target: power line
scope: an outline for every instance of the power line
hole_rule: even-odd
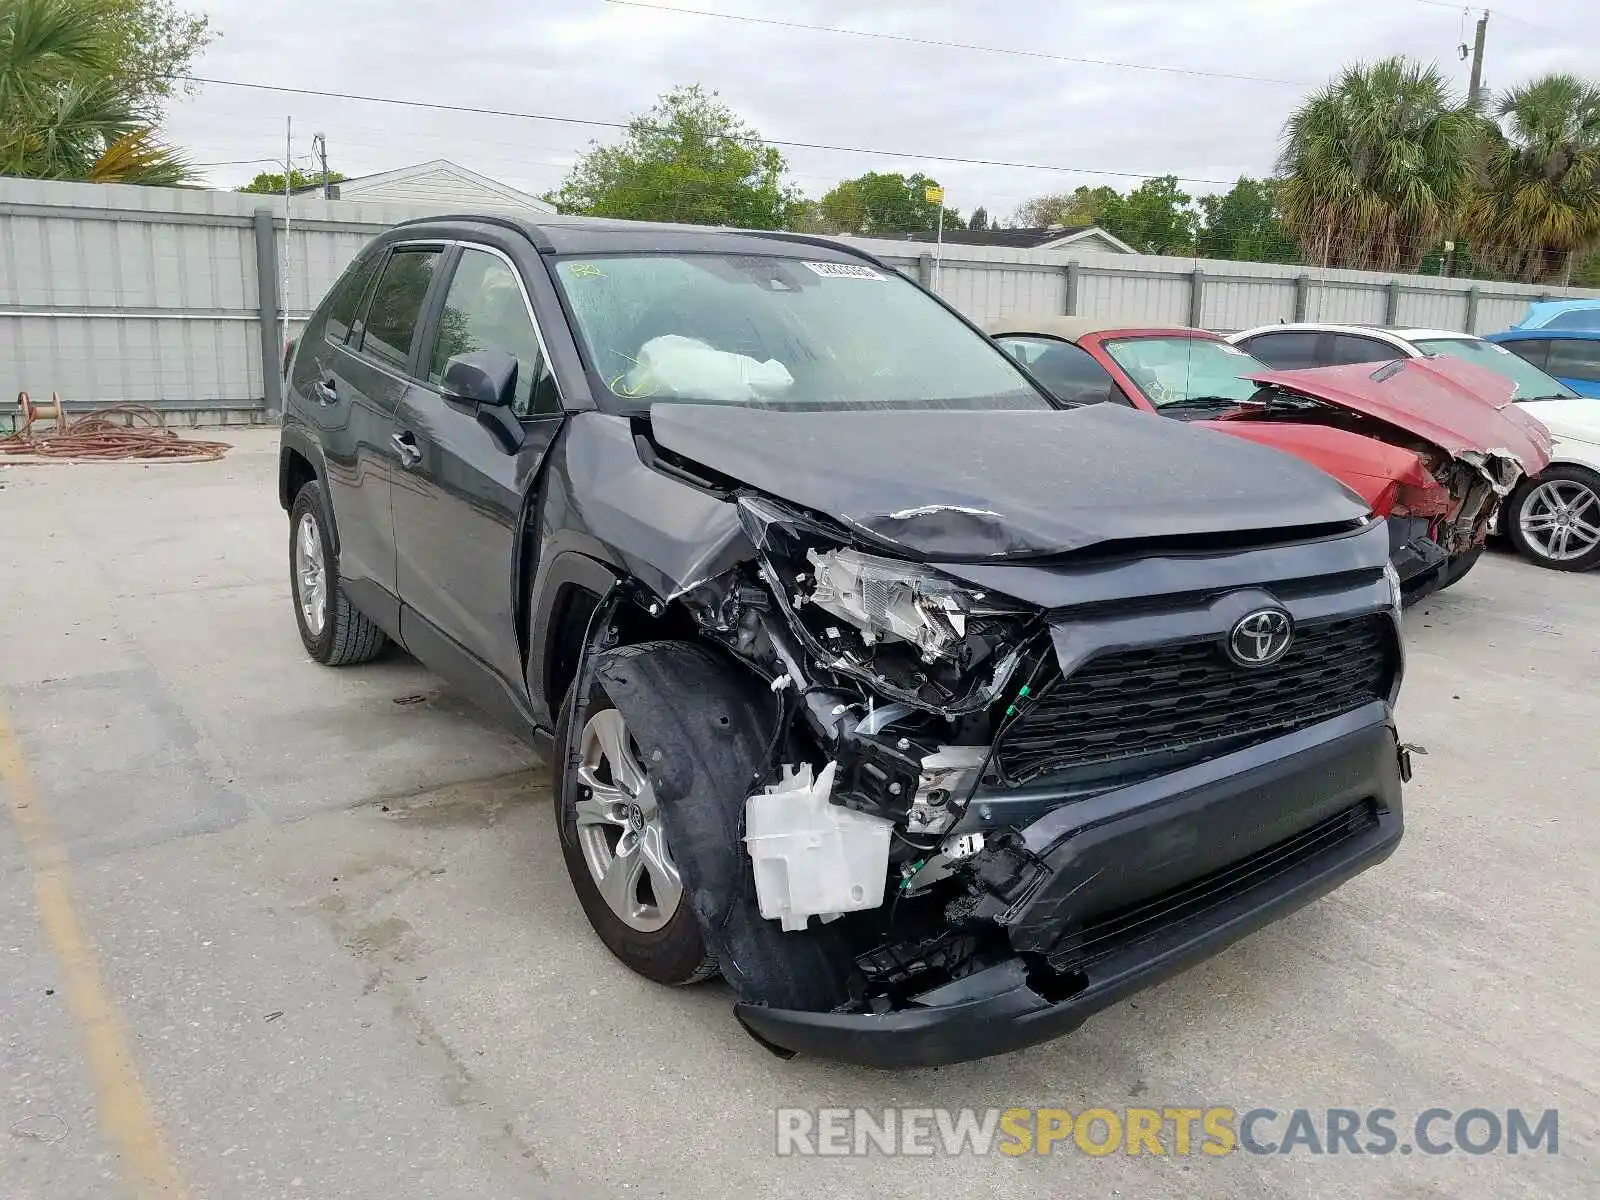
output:
[[[1462,13],[1477,11],[1484,13],[1531,28],[1553,33],[1556,31],[1547,26],[1526,19],[1499,9],[1493,9],[1466,3],[1451,3],[1446,0],[1416,0],[1417,3]],[[623,0],[607,0],[607,2],[623,2]]]
[[[751,24],[942,48],[1132,70],[1299,87],[1310,86],[1304,82],[1192,68],[1173,67],[1058,54],[1050,52],[947,41],[918,36],[866,31],[837,26],[820,25],[763,17],[685,8],[636,0],[603,0],[609,4],[676,14],[720,19]]]
[[[184,74],[175,77],[199,84],[266,91],[320,98],[377,103],[427,110],[543,121],[570,125],[625,129],[633,127],[635,123],[572,117],[368,95],[355,93],[218,79]],[[721,135],[726,139],[776,147],[967,165],[1047,171],[1060,173],[1146,180],[1164,173],[1138,172],[968,157],[844,145],[728,135]],[[1180,181],[1226,187],[1237,181],[1175,175]]]

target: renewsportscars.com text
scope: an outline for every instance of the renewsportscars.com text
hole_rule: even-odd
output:
[[[1014,1107],[1005,1109],[865,1108],[778,1109],[775,1113],[776,1153],[785,1156],[920,1156],[1085,1154],[1217,1157],[1241,1153],[1264,1155],[1559,1154],[1559,1115],[1557,1109],[1428,1108],[1407,1116],[1389,1108],[1249,1109],[1215,1106],[1095,1108]]]

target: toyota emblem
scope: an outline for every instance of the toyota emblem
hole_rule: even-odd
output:
[[[1227,647],[1230,657],[1241,666],[1256,667],[1269,665],[1281,659],[1291,646],[1293,639],[1293,627],[1288,613],[1280,609],[1270,608],[1252,611],[1239,620],[1232,628],[1228,638]]]

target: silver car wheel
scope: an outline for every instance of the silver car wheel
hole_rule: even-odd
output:
[[[577,774],[579,794],[574,806],[579,844],[593,881],[612,912],[630,928],[642,932],[657,932],[671,920],[683,896],[680,875],[667,849],[659,811],[647,774],[638,762],[624,717],[617,709],[603,709],[589,718],[581,733]]]
[[[295,542],[295,584],[300,611],[307,629],[313,638],[320,636],[326,622],[328,591],[327,569],[320,530],[313,516],[309,512],[302,515],[297,526]]]
[[[1600,496],[1582,482],[1565,479],[1554,479],[1540,485],[1530,492],[1521,507],[1519,523],[1523,536],[1536,553],[1552,561],[1568,561],[1589,553],[1600,541]]]

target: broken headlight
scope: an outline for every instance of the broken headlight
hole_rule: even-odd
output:
[[[765,498],[745,497],[740,500],[740,516],[760,554],[760,572],[787,619],[819,667],[864,682],[879,695],[951,718],[973,713],[993,702],[1008,682],[1038,630],[1039,611],[973,587],[918,563],[865,553],[849,545],[843,529]]]
[[[806,599],[824,611],[853,624],[869,646],[883,639],[904,641],[914,647],[925,664],[955,657],[967,635],[969,615],[995,610],[985,604],[986,596],[937,574],[909,563],[868,555],[849,549],[821,551],[813,547],[807,551],[814,582]]]

